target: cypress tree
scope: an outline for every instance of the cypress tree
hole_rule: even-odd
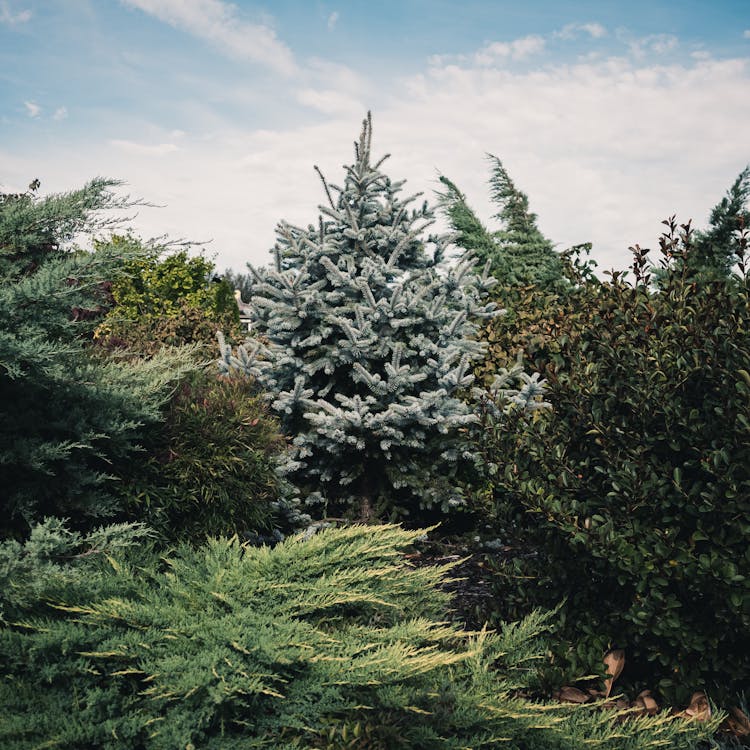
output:
[[[492,155],[488,155],[491,164],[490,193],[492,200],[500,210],[492,217],[501,223],[502,228],[496,231],[488,230],[470,207],[465,196],[455,184],[445,176],[440,176],[440,182],[447,188],[445,192],[439,193],[440,205],[458,236],[458,244],[462,247],[472,250],[482,262],[490,261],[492,274],[500,281],[502,286],[532,285],[550,287],[563,278],[563,264],[559,255],[554,251],[552,242],[543,235],[537,225],[537,215],[530,211],[528,196],[517,188],[500,160]]]
[[[740,244],[739,233],[742,228],[750,227],[750,211],[746,209],[747,199],[750,194],[750,166],[748,166],[738,176],[723,198],[711,211],[708,228],[704,231],[696,233],[693,245],[685,260],[692,270],[709,279],[726,278],[742,255]]]

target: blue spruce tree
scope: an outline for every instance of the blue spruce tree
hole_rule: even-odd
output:
[[[472,408],[460,397],[473,383],[472,365],[483,357],[484,345],[476,340],[477,321],[495,314],[494,305],[482,301],[494,282],[492,276],[472,273],[474,260],[467,254],[450,267],[443,261],[450,237],[431,235],[422,240],[434,217],[426,202],[414,209],[418,195],[401,199],[402,182],[393,182],[380,170],[387,156],[375,162],[371,155],[371,121],[368,115],[355,148],[355,163],[347,168],[342,188],[321,177],[329,205],[320,207],[319,225],[304,229],[280,223],[273,267],[251,269],[255,339],[234,353],[223,342],[220,366],[227,372],[238,369],[254,376],[274,396],[273,407],[279,413],[284,431],[292,438],[283,471],[307,503],[321,503],[324,514],[344,512],[361,518],[406,515],[437,507],[445,512],[465,503],[454,477],[461,462],[473,458],[465,441],[467,429],[477,421]],[[534,402],[538,384],[527,383],[525,399]]]

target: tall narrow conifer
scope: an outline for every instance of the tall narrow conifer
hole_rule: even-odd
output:
[[[502,228],[494,232],[487,229],[470,207],[465,196],[453,182],[444,176],[439,177],[446,190],[439,194],[440,204],[452,227],[458,234],[458,243],[466,249],[473,250],[482,262],[490,261],[492,274],[504,285],[534,285],[548,288],[563,277],[563,266],[560,256],[554,251],[552,242],[544,236],[537,226],[537,215],[530,211],[528,196],[517,188],[500,159],[492,155],[487,155],[491,164],[490,195],[493,202],[498,208],[498,212],[492,217],[500,222]]]

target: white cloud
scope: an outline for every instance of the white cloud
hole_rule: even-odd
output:
[[[579,32],[587,33],[591,38],[601,38],[607,35],[607,31],[605,27],[596,22],[591,22],[582,24],[576,23],[568,24],[558,31],[553,32],[552,36],[564,39],[573,39],[577,37]]]
[[[541,35],[530,35],[511,41],[500,41],[490,42],[472,54],[431,55],[428,59],[428,65],[437,67],[454,64],[489,67],[505,60],[519,61],[540,53],[545,49],[546,41]]]
[[[545,46],[545,41],[543,37],[536,35],[531,35],[508,42],[493,42],[478,50],[473,57],[473,61],[479,66],[489,66],[502,59],[521,60],[542,52]]]
[[[340,182],[367,106],[373,108],[375,154],[394,153],[386,169],[394,179],[407,178],[406,194],[422,190],[432,202],[438,170],[456,181],[485,221],[495,212],[488,199],[486,152],[496,153],[505,163],[518,186],[528,194],[543,232],[562,248],[589,239],[602,268],[624,268],[630,263],[628,245],[655,246],[663,218],[672,214],[703,227],[709,213],[749,159],[746,141],[739,137],[738,124],[750,120],[750,99],[735,94],[750,88],[750,59],[694,60],[668,64],[614,57],[565,65],[537,65],[520,72],[506,68],[507,57],[498,56],[493,64],[478,64],[469,53],[459,68],[449,57],[417,75],[391,82],[386,89],[343,68],[323,88],[296,82],[280,93],[317,110],[314,118],[293,120],[278,130],[253,130],[222,120],[211,103],[203,105],[213,116],[205,119],[197,108],[187,135],[154,129],[138,141],[87,141],[86,148],[60,148],[0,154],[7,181],[22,185],[38,173],[48,191],[71,189],[98,173],[127,180],[130,193],[166,208],[142,210],[133,228],[146,237],[163,234],[199,240],[215,239],[207,251],[219,253],[218,267],[268,262],[276,223],[281,219],[304,225],[314,223],[324,196],[312,166],[318,164],[331,182]]]
[[[138,156],[161,156],[181,150],[178,146],[171,143],[149,144],[142,144],[131,141],[114,139],[109,142],[114,147],[127,153]]]
[[[351,93],[358,92],[362,93],[371,87],[371,83],[361,75],[345,65],[328,61],[317,57],[311,57],[306,62],[306,68],[316,80],[324,81],[327,86]]]
[[[66,119],[68,116],[68,109],[64,106],[60,106],[62,107],[57,108],[51,118],[56,121],[60,121]]]
[[[605,27],[598,23],[588,23],[581,25],[581,29],[589,34],[592,38],[600,38],[606,36],[607,32]]]
[[[366,110],[366,106],[357,98],[340,91],[333,89],[324,90],[308,88],[297,92],[296,97],[299,102],[318,111],[330,116],[339,115],[359,116]]]
[[[327,25],[328,29],[332,31],[335,27],[340,17],[338,12],[334,10],[328,17],[327,21]]]
[[[277,38],[275,31],[269,25],[246,22],[239,17],[236,6],[221,0],[121,0],[124,4],[141,10],[177,28],[210,42],[228,56],[264,65],[286,76],[293,76],[297,71],[297,65],[289,48]]]
[[[28,116],[32,118],[38,117],[41,113],[42,109],[39,105],[32,101],[25,101],[24,104]]]
[[[635,58],[640,59],[645,58],[650,53],[657,55],[663,55],[677,48],[679,41],[676,36],[665,34],[655,34],[629,42],[629,48],[630,52]]]
[[[9,3],[3,0],[0,0],[0,24],[4,24],[10,26],[28,22],[32,16],[32,12],[27,9],[15,12],[12,9]]]
[[[750,29],[748,29],[743,32],[743,37],[747,39],[750,39]]]

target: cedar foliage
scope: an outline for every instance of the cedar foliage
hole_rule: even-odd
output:
[[[448,597],[438,587],[449,566],[413,568],[402,555],[422,532],[407,532],[395,526],[353,526],[290,539],[273,548],[244,547],[235,540],[216,540],[199,549],[182,548],[162,561],[131,560],[112,550],[77,555],[71,574],[59,555],[65,555],[64,531],[57,527],[38,534],[52,544],[27,546],[22,574],[44,570],[31,597],[14,598],[19,590],[10,572],[0,600],[12,598],[14,620],[0,625],[1,703],[0,744],[8,750],[53,746],[73,750],[100,748],[131,750],[291,748],[430,750],[504,746],[526,750],[588,746],[624,750],[657,746],[691,749],[715,727],[663,716],[614,721],[612,713],[534,702],[520,694],[541,654],[537,637],[546,624],[538,614],[496,633],[467,633],[442,621]],[[80,551],[80,537],[70,545]]]
[[[742,252],[738,242],[741,230],[750,226],[750,212],[747,208],[747,200],[750,195],[750,166],[747,166],[738,176],[721,201],[714,206],[709,217],[709,225],[706,230],[694,233],[693,248],[687,261],[692,272],[711,279],[728,277]]]
[[[167,398],[171,385],[186,367],[185,355],[163,355],[148,362],[122,363],[98,356],[87,347],[95,321],[110,304],[109,283],[119,275],[123,253],[106,243],[87,253],[69,246],[75,236],[111,226],[111,210],[133,205],[114,196],[115,181],[96,179],[78,191],[40,198],[33,192],[0,195],[0,486],[3,494],[0,536],[25,534],[32,523],[47,515],[69,515],[82,527],[119,510],[108,488],[113,474],[136,450],[142,424],[159,420],[159,407]]]

